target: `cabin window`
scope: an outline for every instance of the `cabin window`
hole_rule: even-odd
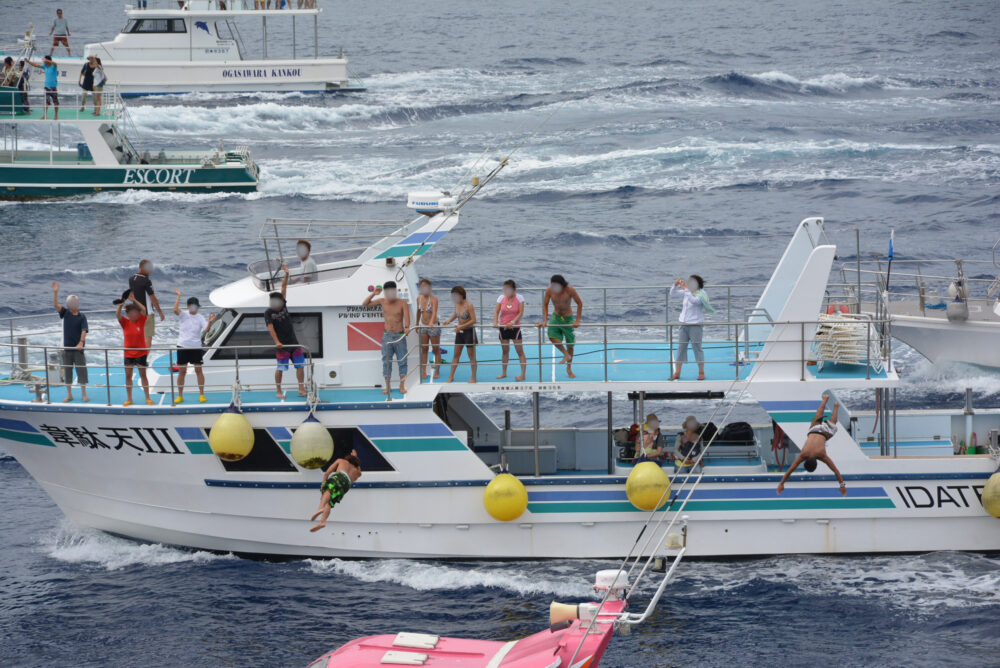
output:
[[[275,351],[274,344],[264,321],[263,313],[258,314],[243,314],[236,326],[228,335],[220,346],[214,353],[212,359],[235,359],[238,353],[239,359],[273,359]],[[322,315],[318,313],[301,313],[291,312],[293,326],[300,345],[306,348],[314,359],[322,357]]]
[[[159,19],[136,19],[130,20],[123,31],[127,33],[186,33],[186,28],[184,19],[173,19],[161,18]]]

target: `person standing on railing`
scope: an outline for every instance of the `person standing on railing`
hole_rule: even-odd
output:
[[[805,442],[801,448],[800,453],[783,476],[777,488],[777,494],[781,494],[784,490],[785,483],[797,467],[804,462],[804,467],[807,472],[812,472],[816,470],[818,461],[822,462],[833,472],[839,483],[839,490],[842,496],[847,495],[846,484],[840,472],[827,453],[826,442],[835,435],[838,429],[838,420],[839,404],[835,402],[830,420],[824,420],[826,406],[830,396],[825,394],[810,425]]]
[[[298,393],[301,398],[307,396],[304,380],[304,372],[305,358],[303,350],[299,345],[287,306],[286,297],[289,278],[289,271],[287,265],[282,265],[283,277],[280,292],[271,292],[269,298],[269,307],[264,313],[264,321],[276,347],[277,368],[275,372],[275,380],[278,398],[282,400],[285,398],[282,388],[283,371],[289,369],[289,360],[295,368],[298,385]]]
[[[438,313],[439,305],[439,299],[433,294],[432,281],[427,278],[422,278],[419,283],[418,290],[417,306],[420,343],[420,377],[424,379],[430,352],[432,346],[435,358],[433,379],[439,378],[442,361],[442,350],[440,345],[441,329]]]
[[[140,263],[138,272],[129,279],[129,293],[127,298],[142,304],[147,315],[145,322],[146,347],[151,347],[155,331],[155,319],[149,315],[155,307],[159,315],[161,322],[166,318],[164,314],[154,291],[150,276],[154,268],[152,261],[144,258]]]
[[[522,335],[520,324],[524,314],[526,303],[524,297],[517,292],[515,281],[508,279],[503,283],[503,294],[498,297],[494,311],[493,326],[498,328],[502,349],[502,367],[501,372],[496,379],[502,379],[506,377],[511,343],[513,343],[520,360],[521,373],[514,381],[523,381],[526,377],[527,359],[523,348]]]
[[[202,337],[211,322],[199,313],[200,305],[199,300],[192,296],[187,301],[187,308],[183,312],[180,308],[181,292],[175,288],[176,300],[172,310],[179,317],[180,323],[177,343],[178,347],[176,361],[178,369],[177,374],[177,385],[178,391],[173,403],[178,404],[183,402],[183,394],[188,364],[194,366],[197,381],[199,389],[199,402],[203,403],[207,401],[205,394],[205,381],[202,367],[204,352],[202,345]]]
[[[149,351],[146,346],[145,329],[145,322],[147,318],[145,307],[139,302],[133,301],[125,305],[124,301],[119,301],[116,308],[116,317],[123,330],[124,344],[124,365],[125,385],[127,397],[122,406],[132,406],[133,375],[132,371],[133,367],[138,368],[141,382],[145,395],[146,404],[150,406],[154,404],[150,396],[147,372]],[[121,316],[124,307],[126,317]]]
[[[54,119],[58,120],[59,107],[58,90],[58,68],[51,56],[52,55],[45,55],[40,64],[30,60],[24,61],[29,65],[43,70],[45,74],[44,87],[45,92],[43,120],[47,118],[47,113],[50,103],[54,108]]]
[[[702,345],[705,314],[715,313],[704,290],[704,280],[698,274],[692,274],[687,281],[677,278],[670,291],[670,296],[682,298],[682,308],[680,316],[681,325],[678,340],[678,348],[674,373],[669,380],[676,380],[680,378],[682,365],[687,362],[687,349],[690,342],[699,371],[698,380],[705,380],[705,365]]]
[[[575,288],[569,285],[562,275],[557,274],[552,276],[543,298],[543,321],[536,325],[540,328],[548,324],[547,335],[552,344],[564,355],[559,364],[566,364],[567,375],[571,378],[575,378],[572,369],[575,340],[575,329],[580,326],[582,310],[582,300]],[[576,316],[573,318],[572,302],[576,303]],[[551,301],[553,310],[550,318],[548,309]]]
[[[86,358],[84,352],[85,339],[88,333],[88,324],[86,316],[79,311],[80,300],[75,294],[67,297],[65,306],[59,305],[59,286],[56,281],[52,281],[53,299],[53,305],[62,321],[63,329],[63,378],[68,392],[63,402],[73,401],[72,388],[74,369],[81,389],[81,397],[83,402],[90,402],[85,388],[88,383],[88,372]]]
[[[451,297],[455,310],[454,314],[441,325],[444,327],[455,321],[455,347],[448,383],[454,382],[454,378],[463,350],[467,349],[470,362],[471,373],[469,382],[477,383],[477,367],[476,346],[478,342],[475,330],[475,325],[477,321],[476,311],[471,301],[467,299],[467,294],[463,286],[454,286],[451,290]]]
[[[57,9],[55,18],[49,34],[53,36],[53,40],[49,55],[50,56],[54,53],[54,49],[61,43],[66,47],[68,56],[72,55],[68,42],[68,38],[71,34],[69,29],[67,20],[63,16],[63,9]]]
[[[385,383],[383,394],[391,397],[391,371],[392,360],[394,356],[398,364],[401,394],[406,394],[405,381],[408,369],[406,337],[410,329],[410,311],[408,302],[398,298],[397,284],[393,281],[386,281],[384,288],[376,287],[361,304],[365,307],[380,305],[383,313],[384,329],[381,345],[382,367]],[[384,289],[384,298],[376,298],[378,294],[382,294]]]

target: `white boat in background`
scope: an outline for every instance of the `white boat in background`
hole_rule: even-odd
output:
[[[182,10],[174,0],[151,0],[143,6],[126,5],[127,23],[113,40],[86,44],[82,57],[55,57],[60,69],[60,84],[75,87],[86,56],[92,54],[100,58],[110,82],[116,84],[122,96],[208,92],[250,93],[263,92],[347,92],[364,90],[363,86],[350,80],[347,57],[341,51],[339,57],[321,57],[318,18],[323,9],[316,7],[288,9],[254,9],[254,0],[185,0]],[[269,30],[273,31],[276,22],[291,23],[291,44],[280,45],[291,57],[269,55]],[[242,38],[239,27],[247,21],[258,21],[261,27],[261,41],[250,45]],[[308,46],[300,42],[302,31],[308,34]]]

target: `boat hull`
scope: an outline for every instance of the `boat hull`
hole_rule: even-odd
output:
[[[69,166],[56,164],[15,165],[0,165],[0,199],[23,199],[91,194],[95,192],[137,189],[177,192],[252,192],[257,190],[258,180],[249,167],[241,164],[208,168],[197,165],[156,166],[130,165],[118,167],[105,167],[81,164]]]
[[[623,475],[523,477],[529,496],[529,508],[515,522],[501,523],[488,516],[481,499],[491,472],[471,450],[415,450],[431,442],[417,437],[401,447],[397,438],[383,453],[395,471],[368,471],[332,512],[327,529],[311,534],[309,517],[318,505],[320,473],[289,466],[282,472],[229,471],[206,449],[204,436],[223,406],[206,409],[90,409],[89,413],[52,409],[15,410],[0,406],[4,450],[16,457],[74,523],[131,538],[198,549],[248,554],[305,557],[370,557],[530,559],[543,558],[615,558],[626,554],[649,516],[626,501]],[[794,476],[783,496],[776,495],[777,474],[707,476],[686,506],[688,556],[744,556],[791,553],[835,554],[947,550],[1000,551],[1000,522],[985,513],[978,498],[993,468],[987,456],[878,459],[882,472],[847,474],[849,496],[841,497],[829,476]],[[254,427],[270,431],[294,428],[306,418],[304,407],[247,413]],[[331,428],[346,428],[373,421],[372,411],[319,410],[320,419]],[[435,419],[429,409],[378,411],[402,428]],[[72,434],[96,433],[102,445],[85,445]],[[438,471],[460,472],[459,477],[443,478]]]
[[[893,337],[912,347],[932,362],[962,362],[990,367],[1000,367],[1000,347],[996,344],[1000,337],[1000,321],[982,320],[971,320],[964,322],[950,322],[945,318],[904,316],[893,315],[892,326]]]

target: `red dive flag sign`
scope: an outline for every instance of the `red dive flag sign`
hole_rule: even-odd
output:
[[[358,322],[347,322],[347,351],[370,351],[381,350],[384,325],[383,321],[358,321]]]

